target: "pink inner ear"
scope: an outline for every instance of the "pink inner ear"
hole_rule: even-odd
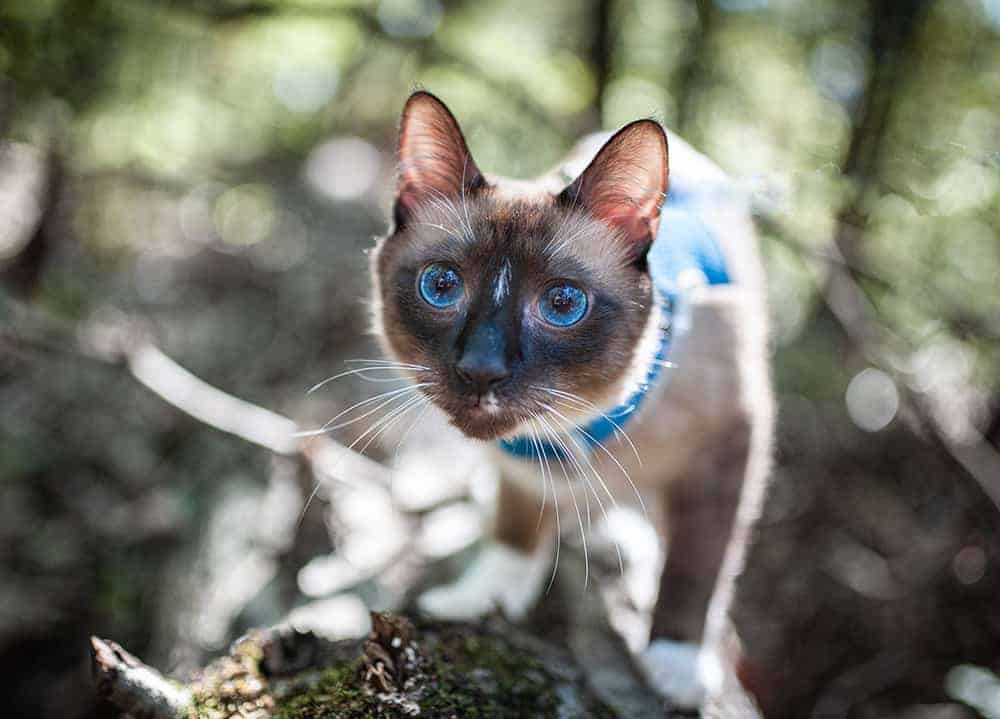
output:
[[[456,197],[482,183],[482,176],[470,154],[458,124],[446,106],[427,92],[417,92],[412,95],[404,108],[399,145],[400,175],[397,194],[399,203],[407,210],[412,210],[419,205],[435,199]]]
[[[659,222],[660,209],[666,193],[668,181],[668,157],[665,133],[658,124],[650,120],[641,120],[627,125],[609,140],[586,169],[562,194],[566,201],[586,207],[594,216],[622,232],[628,242],[636,246],[637,252],[644,251],[656,236]]]

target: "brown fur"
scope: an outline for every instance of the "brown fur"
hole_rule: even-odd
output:
[[[654,122],[632,123],[601,146],[589,139],[553,173],[530,183],[487,177],[475,166],[453,117],[435,98],[418,92],[406,106],[400,145],[401,176],[393,232],[378,244],[372,259],[376,332],[391,357],[429,368],[410,372],[414,380],[434,383],[427,392],[445,419],[470,438],[489,439],[515,434],[554,401],[538,387],[550,387],[579,396],[605,410],[616,405],[642,381],[659,344],[661,319],[643,257],[656,232],[667,175],[666,136]],[[743,568],[747,532],[758,516],[768,466],[772,413],[767,366],[763,277],[748,212],[739,200],[724,194],[712,206],[699,208],[699,218],[718,240],[734,283],[698,289],[685,297],[688,330],[674,340],[670,381],[653,387],[627,429],[642,456],[641,465],[624,443],[610,443],[590,458],[617,503],[645,502],[670,548],[653,622],[653,636],[704,641],[715,649],[730,684],[740,661],[740,641],[728,616],[733,579]],[[501,476],[495,536],[521,552],[534,552],[555,529],[547,518],[540,522],[535,507],[545,479],[538,465],[486,447]],[[511,374],[493,390],[498,404],[492,413],[484,408],[482,396],[456,380],[454,369],[468,329],[490,321],[503,328],[502,352]],[[554,280],[570,280],[587,290],[591,304],[584,319],[569,328],[546,327],[533,313],[539,295]],[[428,263],[444,261],[459,269],[466,282],[464,298],[453,309],[433,309],[419,298],[416,277]],[[673,137],[670,146],[714,186],[729,187],[723,173]],[[550,487],[560,505],[593,500],[577,478]],[[565,420],[583,423],[595,413],[562,405]],[[509,294],[498,292],[496,282],[509,262]]]
[[[653,304],[650,277],[629,259],[629,245],[616,241],[607,227],[576,210],[559,206],[552,196],[539,201],[498,199],[488,186],[462,201],[418,209],[407,223],[381,242],[373,258],[373,271],[378,279],[381,333],[392,354],[406,362],[428,366],[431,372],[415,373],[415,380],[437,382],[435,401],[448,414],[456,427],[471,437],[490,439],[511,433],[552,398],[532,386],[557,387],[601,405],[614,404],[623,390],[619,382],[628,369]],[[490,305],[493,286],[488,280],[499,272],[500,261],[509,261],[516,293],[524,302],[514,311],[521,326],[513,332],[522,352],[513,378],[496,393],[506,408],[500,415],[485,415],[478,410],[477,398],[462,393],[451,373],[456,339],[465,323],[474,322]],[[530,314],[533,303],[551,281],[570,278],[586,286],[593,295],[588,320],[567,328],[548,328]],[[417,297],[417,275],[425,265],[442,259],[460,268],[471,297],[461,310],[451,313],[430,308]]]

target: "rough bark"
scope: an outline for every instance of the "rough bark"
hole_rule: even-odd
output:
[[[330,716],[341,718],[425,716],[436,717],[465,716],[474,709],[479,717],[542,716],[640,719],[663,716],[663,709],[654,701],[642,701],[647,695],[608,636],[577,637],[589,648],[585,663],[569,651],[494,616],[476,624],[421,621],[415,625],[404,617],[372,612],[372,633],[364,640],[327,641],[315,635],[281,627],[253,631],[233,644],[228,654],[209,664],[188,685],[175,684],[110,641],[93,638],[93,666],[99,694],[117,707],[143,719],[217,719],[223,717],[299,719]],[[591,634],[601,634],[599,622],[591,627]]]
[[[92,669],[98,695],[139,719],[175,719],[185,715],[192,704],[192,696],[188,689],[168,680],[156,670],[146,665],[114,642],[92,637]]]

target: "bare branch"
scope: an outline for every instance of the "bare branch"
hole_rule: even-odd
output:
[[[290,419],[227,394],[203,381],[175,362],[152,344],[143,344],[128,353],[126,360],[129,370],[138,381],[171,404],[196,419],[217,429],[234,435],[283,455],[295,454],[298,450],[298,443],[295,437],[299,427]]]
[[[228,394],[202,380],[181,366],[152,344],[142,343],[127,352],[126,361],[129,370],[137,380],[167,402],[196,419],[216,429],[234,435],[279,454],[288,456],[300,454],[306,459],[317,478],[348,483],[370,482],[385,487],[389,486],[390,470],[383,465],[324,436],[299,439],[299,426],[289,418]]]
[[[92,669],[99,695],[116,706],[129,712],[137,719],[177,719],[187,714],[192,702],[190,690],[170,681],[157,671],[143,663],[114,642],[92,637]]]
[[[226,393],[194,375],[160,350],[139,327],[140,323],[123,314],[113,327],[98,327],[86,333],[76,333],[71,324],[11,298],[6,298],[11,310],[11,330],[0,330],[0,346],[8,342],[15,348],[82,356],[105,365],[126,367],[136,380],[166,402],[208,426],[233,435],[280,455],[302,457],[318,479],[349,484],[370,483],[385,488],[390,486],[391,472],[389,468],[325,436],[299,438],[300,427],[291,419]]]

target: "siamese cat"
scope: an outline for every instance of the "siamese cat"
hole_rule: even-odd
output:
[[[649,644],[641,662],[655,687],[681,705],[696,705],[705,691],[718,693],[739,668],[739,642],[725,614],[735,576],[742,566],[747,530],[757,514],[768,465],[773,413],[767,365],[764,279],[749,211],[731,181],[716,166],[650,119],[634,121],[610,136],[587,137],[556,169],[529,183],[484,174],[472,158],[456,120],[441,100],[420,90],[410,97],[403,112],[398,146],[399,174],[392,229],[371,254],[375,330],[385,351],[455,427],[470,440],[485,443],[501,478],[492,539],[463,577],[420,598],[422,609],[446,618],[471,618],[501,607],[509,616],[522,617],[542,592],[551,572],[558,516],[574,517],[583,501],[643,504],[668,549]]]

